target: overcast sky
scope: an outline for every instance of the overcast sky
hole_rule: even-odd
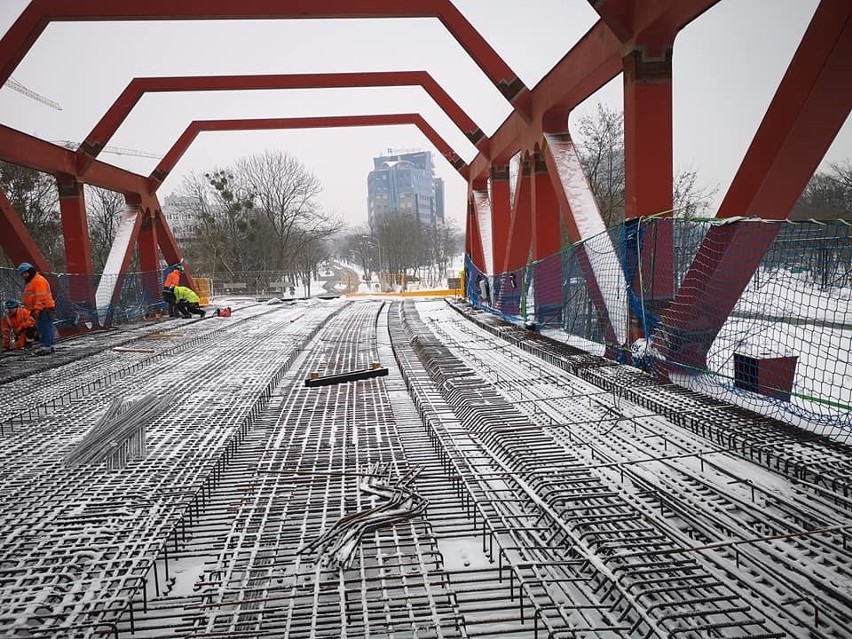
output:
[[[81,141],[133,76],[343,72],[426,69],[490,136],[511,112],[505,101],[437,20],[375,20],[208,21],[51,23],[13,74],[15,80],[62,105],[58,112],[5,87],[0,92],[0,122],[44,139]],[[704,185],[720,187],[719,201],[727,188],[817,5],[817,0],[723,0],[677,36],[674,53],[674,158],[676,170],[697,170]],[[147,94],[109,144],[163,155],[193,119],[335,115],[420,112],[465,161],[471,161],[477,152],[421,88],[299,90]],[[228,165],[237,158],[277,148],[298,157],[323,183],[322,204],[352,224],[366,223],[366,179],[374,157],[392,149],[433,149],[415,126],[389,127],[291,131],[204,133],[198,138],[159,191],[161,198],[179,188],[185,174]],[[457,6],[531,89],[593,24],[597,17],[587,0],[453,0]],[[466,185],[451,166],[435,152],[437,173],[446,180],[447,216],[463,226]],[[621,110],[622,91],[620,75],[571,114],[572,127],[600,103]],[[158,164],[156,159],[102,153],[100,159],[146,175]],[[852,159],[852,125],[847,121],[825,160]],[[0,0],[0,31],[5,33],[29,0]]]

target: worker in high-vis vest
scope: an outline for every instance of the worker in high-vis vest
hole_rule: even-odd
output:
[[[168,308],[168,313],[170,317],[178,317],[179,313],[176,307],[176,301],[172,292],[173,287],[180,285],[180,277],[184,270],[183,266],[179,263],[168,267],[171,269],[166,276],[163,287],[163,298]]]
[[[5,302],[3,315],[0,319],[0,332],[2,332],[2,350],[23,350],[28,340],[33,340],[37,337],[36,322],[29,312],[18,300],[10,299]]]
[[[200,298],[193,290],[188,287],[180,286],[173,286],[171,291],[175,298],[177,309],[183,318],[191,318],[194,313],[203,317],[206,315],[206,311],[200,308]]]
[[[49,283],[46,278],[36,271],[35,267],[29,263],[25,262],[18,265],[17,270],[25,282],[22,298],[22,303],[36,321],[40,345],[33,354],[37,355],[46,355],[54,352],[54,330],[55,304]]]

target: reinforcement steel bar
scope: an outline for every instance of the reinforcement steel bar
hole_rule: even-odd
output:
[[[429,327],[414,323],[412,331],[443,392],[479,447],[506,476],[508,487],[546,512],[554,529],[553,539],[563,543],[574,542],[581,555],[599,559],[621,588],[642,599],[638,610],[669,633],[674,622],[695,629],[726,626],[758,629],[770,634],[782,632],[771,621],[752,616],[747,610],[773,608],[790,618],[790,624],[824,637],[850,622],[850,603],[839,586],[846,578],[849,505],[792,489],[789,500],[778,496],[775,485],[756,468],[746,469],[725,450],[702,447],[672,423],[613,394],[610,401],[601,401],[600,391],[571,376],[558,373],[523,354],[499,348],[500,338],[487,339],[460,319],[454,323],[432,305],[429,325],[444,345],[432,354],[426,346]],[[654,591],[652,606],[644,584],[648,569],[677,586]],[[801,605],[787,605],[797,594],[788,584],[809,581],[810,601]],[[817,557],[825,576],[811,576],[799,563],[799,556]],[[743,561],[745,587],[724,577]],[[726,541],[732,536],[739,542],[724,546],[695,544],[693,540]],[[766,599],[761,584],[772,583],[780,595]],[[535,430],[523,425],[527,419],[539,425]]]
[[[725,443],[702,437],[674,419],[720,422],[724,407],[688,395],[685,407],[642,372],[555,348],[531,333],[493,324],[493,335],[440,301],[385,304],[376,300],[345,304],[317,301],[239,309],[233,318],[163,323],[157,333],[133,335],[138,352],[100,351],[56,369],[32,401],[16,400],[12,412],[27,417],[3,438],[0,527],[0,635],[25,632],[34,637],[216,637],[569,637],[600,639],[647,637],[841,637],[852,619],[848,593],[852,502],[839,491],[775,473],[770,462],[745,462],[739,439]],[[145,424],[149,456],[113,470],[87,463],[72,474],[61,460],[116,397],[179,391],[170,413]],[[802,448],[801,468],[840,473],[849,456],[815,441]],[[303,386],[308,371],[331,375],[368,366],[379,361],[388,375],[315,388]],[[340,564],[313,552],[339,531]],[[399,495],[371,481],[378,475],[402,482],[410,493]],[[629,399],[654,396],[654,388],[668,402],[663,412]],[[588,380],[565,370],[566,357]],[[26,376],[9,384],[26,394]]]
[[[168,540],[178,541],[180,533],[176,527],[216,479],[221,458],[252,423],[259,403],[267,400],[270,386],[294,358],[301,343],[309,338],[336,307],[317,306],[302,312],[302,323],[289,325],[289,339],[281,345],[281,330],[266,320],[240,327],[251,332],[253,340],[245,340],[242,330],[221,334],[215,344],[190,340],[187,347],[174,346],[171,358],[151,358],[141,370],[153,393],[158,383],[169,379],[183,390],[167,414],[147,424],[148,456],[114,473],[104,466],[86,466],[69,473],[62,461],[63,455],[113,397],[141,391],[140,376],[124,375],[101,387],[97,395],[89,393],[52,413],[38,418],[7,436],[2,452],[4,509],[0,517],[3,588],[0,592],[0,633],[11,636],[23,630],[55,636],[59,628],[114,621],[127,609],[159,556],[164,556],[168,572]],[[223,369],[223,351],[237,376]],[[278,312],[298,317],[296,310],[279,308]]]

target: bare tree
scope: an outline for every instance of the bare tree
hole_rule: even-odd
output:
[[[378,269],[378,261],[371,244],[369,227],[363,226],[342,234],[336,239],[334,253],[341,260],[359,265],[367,280],[371,279],[371,272]]]
[[[403,216],[385,216],[376,221],[374,225],[374,235],[378,242],[382,255],[381,261],[387,269],[393,283],[401,284],[405,273],[410,269],[413,273],[420,264],[421,250],[421,226],[415,217],[411,215]]]
[[[625,158],[623,114],[598,103],[596,114],[582,118],[577,129],[578,147],[582,163],[598,203],[607,229],[624,221],[625,201]],[[698,173],[693,170],[685,170],[676,175],[673,181],[674,215],[688,218],[700,217],[708,214],[713,199],[719,188],[700,185]]]
[[[811,179],[790,215],[791,219],[799,220],[812,219],[822,220],[843,219],[852,219],[852,161],[847,160],[843,162],[830,164],[828,170],[816,173]]]
[[[319,180],[297,159],[278,150],[268,151],[264,153],[240,159],[236,163],[234,170],[235,181],[252,194],[252,200],[257,210],[264,215],[277,239],[277,254],[274,266],[286,270],[292,270],[292,260],[310,241],[327,239],[342,228],[341,222],[323,211],[315,201],[322,189]]]
[[[577,127],[578,148],[583,166],[597,200],[604,221],[607,228],[623,221],[625,206],[625,173],[624,120],[623,113],[611,109],[599,103],[595,115],[581,118]]]
[[[0,185],[36,244],[57,271],[64,270],[65,261],[63,239],[58,204],[58,191],[54,176],[6,162],[0,162]]]
[[[312,294],[310,286],[312,279],[319,279],[319,265],[327,260],[331,255],[330,243],[326,240],[307,236],[300,240],[301,249],[293,260],[297,277],[301,280],[305,288],[306,294],[308,297]]]
[[[251,264],[252,258],[256,253],[259,226],[254,212],[253,195],[242,183],[226,170],[218,169],[204,175],[213,189],[213,195],[216,205],[212,207],[210,224],[218,234],[217,241],[224,242],[219,253],[220,265],[231,274],[256,268],[257,264]]]
[[[713,198],[718,191],[718,187],[710,188],[699,184],[697,171],[692,170],[679,172],[675,177],[673,186],[674,190],[673,196],[674,216],[688,219],[704,217],[708,217]]]
[[[126,207],[125,197],[121,193],[87,185],[85,189],[85,198],[88,218],[93,266],[96,273],[102,271],[110,251],[121,216]]]

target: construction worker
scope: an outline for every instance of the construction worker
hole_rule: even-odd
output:
[[[191,318],[193,314],[197,314],[204,318],[206,311],[200,308],[200,298],[192,289],[182,286],[175,286],[170,288],[176,300],[176,307],[183,318]]]
[[[27,340],[33,341],[37,339],[36,322],[27,309],[23,307],[20,301],[10,299],[5,302],[4,306],[5,310],[0,321],[0,331],[2,331],[2,350],[10,350],[14,347],[18,350],[24,350]]]
[[[25,281],[22,299],[23,304],[35,320],[39,335],[40,347],[33,353],[37,355],[46,355],[54,352],[54,328],[53,323],[55,315],[55,304],[48,281],[30,263],[24,262],[17,267],[17,271]]]
[[[176,301],[171,289],[179,285],[180,281],[180,277],[184,270],[183,266],[180,263],[170,266],[170,270],[166,276],[163,287],[163,298],[168,308],[169,317],[178,317],[178,312],[176,306]]]

